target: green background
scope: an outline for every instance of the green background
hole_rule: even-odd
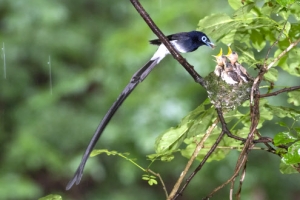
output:
[[[102,155],[89,159],[81,183],[68,191],[64,189],[77,167],[84,151],[98,124],[111,105],[128,82],[135,71],[145,64],[157,48],[148,44],[148,40],[156,38],[129,1],[114,0],[60,1],[31,0],[23,1],[0,0],[0,44],[1,48],[0,93],[0,199],[36,199],[51,194],[59,194],[65,199],[112,199],[116,200],[145,199],[165,199],[161,184],[152,187],[141,179],[143,172],[127,161],[119,157]],[[207,94],[172,57],[168,56],[130,96],[109,124],[99,142],[97,148],[113,150],[120,152],[130,152],[130,157],[137,158],[136,162],[146,168],[150,162],[146,160],[146,155],[153,153],[155,138],[169,127],[174,126],[190,111],[194,109],[207,98]],[[299,175],[281,175],[278,169],[280,161],[278,157],[259,151],[250,152],[245,181],[243,185],[242,199],[299,199]],[[207,1],[193,0],[185,1],[163,0],[147,1],[140,1],[152,18],[166,35],[183,31],[195,30],[200,19],[213,13],[225,13],[229,14],[233,12],[226,1]],[[188,188],[180,199],[198,199],[206,195],[231,176],[239,153],[234,149],[224,161],[207,163]],[[202,47],[197,51],[184,56],[203,77],[214,69],[215,63],[212,56],[219,52],[219,48],[212,50],[207,47]],[[187,160],[179,155],[170,163],[155,162],[151,167],[153,171],[160,173],[170,191],[185,165]],[[272,136],[274,122],[266,122],[262,132]],[[215,199],[228,199],[229,191],[227,187],[216,194]],[[269,100],[277,105],[286,100],[280,96]],[[295,80],[285,80],[278,83],[286,85],[295,84]],[[199,163],[195,163],[191,169],[195,168]],[[249,71],[254,76],[256,71]],[[224,48],[224,44],[216,44]],[[51,80],[49,71],[51,66]]]

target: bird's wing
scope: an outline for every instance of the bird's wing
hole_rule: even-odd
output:
[[[188,34],[187,32],[180,32],[182,33],[178,33],[166,36],[169,41],[178,40],[187,40],[189,39]],[[155,39],[153,40],[148,41],[151,43],[149,44],[158,45],[162,44],[163,43],[159,40],[161,39]]]

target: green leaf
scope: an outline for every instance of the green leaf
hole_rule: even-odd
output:
[[[298,22],[300,19],[300,5],[299,0],[298,1],[298,3],[293,4],[290,8],[290,10],[293,15],[296,19]]]
[[[291,91],[293,92],[288,92],[288,95],[289,97],[287,101],[289,102],[287,103],[290,103],[296,106],[299,106],[300,104],[300,91]]]
[[[285,164],[285,163],[281,161],[280,164],[280,171],[282,174],[286,174],[299,173],[292,165]]]
[[[274,68],[270,68],[266,74],[264,76],[265,79],[271,82],[273,82],[277,81],[278,77],[278,70]]]
[[[266,41],[261,32],[260,32],[256,30],[252,30],[252,32],[250,38],[253,46],[256,50],[261,51],[266,45]]]
[[[291,143],[291,142],[295,142],[295,140],[299,139],[295,137],[289,132],[279,132],[281,133],[276,134],[273,140],[275,146],[284,145]]]
[[[148,183],[150,186],[155,185],[159,184],[158,183],[157,180],[153,179],[150,179],[148,182]]]
[[[231,19],[231,17],[225,14],[212,14],[214,15],[207,16],[199,21],[198,26],[199,26],[198,30],[201,31],[203,31],[215,40],[218,41],[222,38],[227,35],[233,30],[234,30],[238,22],[235,22],[235,20]]]
[[[92,151],[90,155],[90,157],[92,157],[96,156],[100,154],[106,153],[108,156],[112,155],[116,155],[119,153],[116,151],[110,151],[106,149],[96,149]]]
[[[284,122],[277,122],[276,124],[280,125],[282,127],[287,127],[287,124]]]
[[[209,101],[208,98],[206,101],[199,106],[193,111],[189,113],[186,117],[185,116],[177,127],[173,127],[161,134],[156,140],[155,145],[155,149],[157,154],[161,154],[166,153],[173,150],[177,150],[184,140],[188,137],[192,137],[196,134],[203,132],[205,132],[206,128],[210,125],[212,117],[215,115],[214,108],[212,108],[212,107],[207,110],[205,110],[205,105],[207,105]]]
[[[281,106],[274,106],[267,104],[266,104],[263,106],[271,112],[271,115],[274,115],[278,117],[283,118],[287,117],[289,118],[296,119],[294,118],[300,115],[300,111],[296,110],[295,109]]]
[[[228,0],[229,5],[235,10],[239,9],[242,5],[243,6],[242,2],[240,1],[242,0]]]
[[[300,77],[300,60],[298,59],[300,54],[300,48],[296,48],[295,46],[295,48],[291,50],[288,54],[283,57],[278,64],[281,68],[290,74],[294,76]],[[278,49],[275,54],[275,58],[280,52],[281,54],[282,50]]]
[[[293,143],[288,149],[288,152],[283,156],[282,161],[286,164],[296,164],[300,163],[300,141]]]
[[[289,6],[287,5],[291,4],[295,3],[295,0],[276,0],[277,3],[284,7]]]
[[[62,197],[59,195],[52,194],[48,195],[44,197],[37,199],[40,200],[62,200]]]
[[[168,150],[174,150],[178,148],[183,141],[183,140],[186,136],[185,132],[186,133],[190,127],[188,123],[184,124],[183,124],[176,127],[173,127],[168,130],[160,135],[156,140],[155,145],[156,153],[162,153]]]

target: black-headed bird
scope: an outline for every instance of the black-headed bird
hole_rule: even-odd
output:
[[[74,176],[70,181],[66,187],[68,191],[74,184],[78,185],[82,177],[84,168],[88,158],[93,149],[102,133],[112,117],[124,101],[139,83],[143,81],[153,69],[166,55],[171,54],[165,46],[158,38],[149,42],[154,45],[159,45],[157,50],[149,61],[141,68],[135,73],[128,84],[121,93],[117,99],[110,108],[98,126],[85,152]],[[210,40],[203,32],[195,31],[189,32],[184,32],[168,35],[167,38],[177,51],[181,53],[186,53],[196,51],[200,46],[204,45],[208,46],[212,48],[215,46]]]
[[[237,73],[243,81],[247,83],[247,82],[251,80],[251,76],[249,75],[247,71],[238,61],[238,56],[237,52],[233,51],[232,51],[230,47],[228,47],[228,52],[226,56],[229,60],[232,66],[233,66]]]

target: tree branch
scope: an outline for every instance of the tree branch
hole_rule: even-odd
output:
[[[299,90],[300,88],[300,86],[295,86],[287,88],[286,88],[270,93],[266,94],[262,94],[258,97],[261,98],[272,96],[275,96],[281,93],[286,92],[297,90]]]
[[[213,123],[208,129],[206,132],[206,133],[201,140],[197,145],[193,153],[184,170],[180,175],[180,176],[175,185],[168,198],[168,200],[175,199],[174,196],[176,195],[179,188],[183,180],[183,179],[186,175],[193,162],[197,157],[200,151],[203,147],[205,142],[212,132],[217,125],[217,124],[219,121],[217,118]]]
[[[180,63],[193,78],[195,81],[196,82],[200,84],[204,87],[204,79],[195,71],[193,66],[188,63],[176,50],[171,44],[169,41],[161,31],[156,25],[142,6],[139,2],[138,0],[130,0],[133,5],[137,11],[142,17],[149,27],[153,32],[153,33],[157,35],[157,36],[166,47],[174,58]]]

